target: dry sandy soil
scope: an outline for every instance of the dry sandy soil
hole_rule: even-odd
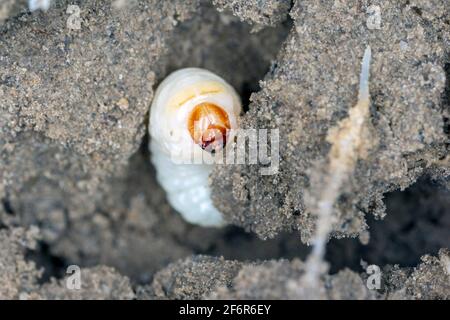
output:
[[[450,0],[334,0],[213,0],[53,1],[48,11],[29,12],[26,1],[0,0],[0,299],[295,299],[312,298],[335,299],[450,299],[450,25]],[[221,229],[195,227],[183,221],[167,202],[149,159],[147,127],[149,109],[156,86],[174,69],[193,66],[206,68],[224,77],[241,94],[245,111],[242,117],[243,128],[278,128],[280,132],[280,169],[278,175],[260,176],[261,165],[217,166],[210,178],[214,201],[230,225]],[[303,280],[308,268],[308,256],[318,221],[314,209],[330,173],[327,163],[332,156],[330,132],[349,117],[349,109],[356,104],[360,65],[364,50],[369,43],[372,49],[370,117],[366,121],[360,143],[368,149],[357,159],[334,204],[328,244],[322,270],[313,286],[306,286]],[[82,269],[82,290],[66,289],[66,267],[75,264]],[[374,263],[382,269],[381,289],[368,290],[366,267]]]

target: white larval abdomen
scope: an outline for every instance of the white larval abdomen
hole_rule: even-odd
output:
[[[157,179],[166,192],[168,200],[172,207],[178,211],[187,222],[207,227],[214,226],[216,227],[224,225],[224,221],[220,212],[215,208],[211,199],[210,190],[208,183],[208,177],[213,168],[213,165],[199,164],[176,164],[164,153],[159,148],[157,143],[152,141],[150,144],[152,162],[156,169],[157,175]]]

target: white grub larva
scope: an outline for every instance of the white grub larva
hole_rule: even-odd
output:
[[[193,161],[194,157],[206,160],[222,155],[223,149],[230,145],[228,142],[234,138],[233,130],[238,129],[238,121],[241,110],[241,103],[238,94],[225,80],[209,71],[197,68],[185,68],[177,71],[168,76],[158,87],[151,107],[149,129],[151,139],[150,144],[152,160],[157,172],[157,179],[166,192],[169,203],[190,223],[206,226],[222,226],[224,222],[222,215],[214,206],[211,199],[208,178],[213,166],[212,161],[205,161],[198,163]]]

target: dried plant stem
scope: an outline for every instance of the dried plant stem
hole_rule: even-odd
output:
[[[322,263],[325,253],[326,245],[329,235],[336,220],[336,215],[333,215],[333,207],[341,193],[342,186],[354,170],[358,158],[362,158],[367,151],[368,146],[363,137],[363,131],[369,117],[369,108],[370,102],[368,82],[369,78],[369,67],[371,56],[370,46],[366,48],[364,55],[360,80],[359,97],[356,105],[349,110],[349,116],[343,120],[334,128],[329,131],[327,139],[331,144],[331,148],[329,154],[328,165],[325,171],[327,173],[325,179],[323,179],[323,188],[318,189],[323,190],[314,203],[313,211],[317,216],[317,221],[315,234],[312,242],[313,248],[311,253],[307,260],[306,267],[306,272],[304,277],[305,285],[316,287],[322,271]]]

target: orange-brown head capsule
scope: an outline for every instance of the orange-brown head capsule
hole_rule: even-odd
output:
[[[188,120],[188,129],[194,142],[206,151],[214,153],[213,152],[219,151],[226,146],[228,130],[231,128],[228,116],[225,110],[213,103],[205,102],[196,105],[190,114]]]

